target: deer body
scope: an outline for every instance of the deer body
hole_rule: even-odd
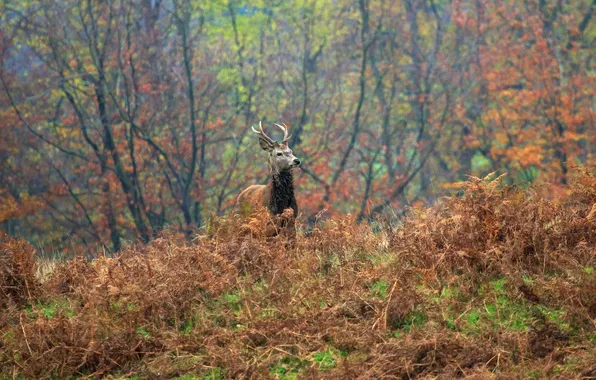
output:
[[[260,205],[269,209],[272,214],[279,215],[286,209],[290,208],[294,211],[294,215],[297,215],[298,209],[294,193],[293,176],[291,172],[282,172],[277,175],[273,175],[270,181],[267,185],[253,185],[241,192],[238,198],[238,203],[247,202],[253,205]]]
[[[279,215],[289,208],[293,210],[293,219],[297,216],[298,210],[294,190],[292,170],[300,165],[300,160],[294,156],[292,150],[286,145],[289,138],[286,128],[276,124],[279,127],[284,131],[284,140],[280,143],[274,141],[265,134],[260,123],[260,131],[252,130],[259,135],[260,147],[269,153],[268,161],[271,173],[271,179],[267,185],[254,185],[250,186],[240,193],[236,204],[241,205],[245,203],[266,207],[272,214]]]

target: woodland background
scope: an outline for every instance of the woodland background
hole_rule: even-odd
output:
[[[212,216],[229,213],[239,191],[251,183],[264,183],[268,176],[266,159],[249,127],[262,120],[270,135],[278,136],[271,122],[285,121],[293,134],[290,145],[304,164],[295,176],[301,214],[309,221],[325,210],[327,215],[351,212],[360,220],[398,212],[405,205],[429,202],[458,188],[467,175],[482,176],[492,171],[507,172],[509,183],[552,183],[563,192],[572,166],[596,164],[596,0],[559,1],[533,0],[305,0],[213,1],[152,0],[4,1],[0,6],[0,228],[46,249],[65,251],[84,246],[118,250],[125,242],[139,239],[146,242],[163,228],[174,228],[189,234]]]

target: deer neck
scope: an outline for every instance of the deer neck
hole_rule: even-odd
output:
[[[273,214],[281,214],[285,209],[290,208],[294,209],[295,214],[296,212],[296,204],[294,192],[293,177],[292,173],[288,171],[281,172],[272,174],[270,185],[271,192],[270,195],[270,199],[268,207]]]

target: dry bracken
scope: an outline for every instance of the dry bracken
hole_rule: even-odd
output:
[[[569,196],[556,199],[542,197],[541,192],[500,185],[500,179],[470,178],[463,198],[443,198],[430,208],[413,210],[397,227],[375,228],[357,222],[353,216],[323,221],[306,232],[300,227],[296,236],[266,234],[270,216],[266,211],[241,218],[231,216],[210,221],[206,232],[189,243],[173,234],[156,239],[144,247],[124,249],[118,256],[87,261],[76,259],[58,264],[42,283],[36,279],[34,250],[24,242],[4,237],[0,243],[0,377],[51,378],[86,377],[195,378],[514,378],[523,377],[586,378],[596,376],[596,258],[596,222],[592,216],[596,197],[596,180],[587,170],[569,187]]]

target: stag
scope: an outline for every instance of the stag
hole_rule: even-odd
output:
[[[268,161],[270,169],[271,178],[267,185],[251,185],[238,195],[237,205],[247,204],[264,206],[274,215],[280,215],[287,209],[293,209],[293,219],[297,217],[298,210],[294,192],[294,188],[292,170],[300,165],[301,161],[293,155],[292,151],[288,146],[289,137],[287,128],[282,121],[282,125],[273,123],[283,131],[284,135],[283,139],[281,143],[275,141],[264,133],[262,126],[260,121],[258,130],[251,126],[252,131],[258,135],[260,147],[268,153]]]

